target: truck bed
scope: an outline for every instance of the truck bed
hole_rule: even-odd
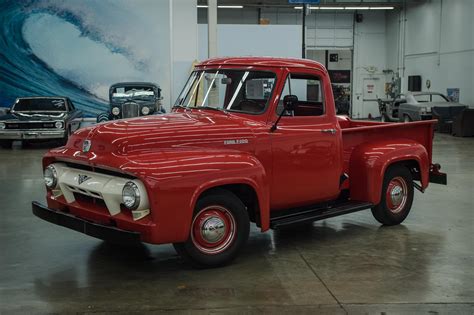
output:
[[[393,141],[393,145],[396,145],[396,139],[409,139],[417,142],[424,146],[428,153],[430,164],[432,153],[432,142],[434,126],[437,122],[436,120],[430,120],[405,123],[391,123],[357,120],[352,120],[345,116],[338,116],[338,121],[342,130],[342,134],[344,154],[344,170],[348,172],[350,158],[353,150],[359,145],[366,142],[376,143],[389,140]]]

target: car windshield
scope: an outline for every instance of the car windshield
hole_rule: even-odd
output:
[[[438,94],[420,94],[416,95],[415,93],[414,97],[416,101],[420,103],[427,102],[436,102],[434,103],[443,102],[448,102],[448,99],[443,96],[444,95]]]
[[[212,70],[199,70],[192,73],[176,102],[174,107],[200,108],[224,110],[255,114],[264,112],[271,95],[276,82],[276,76],[273,72],[261,71],[222,69],[214,69]]]
[[[146,99],[146,100],[154,98],[154,91],[153,87],[147,86],[120,86],[116,87],[112,90],[111,97],[118,100],[124,99],[123,100],[134,98],[135,99]]]
[[[20,99],[13,105],[12,110],[18,112],[28,112],[49,111],[66,111],[65,99],[43,98],[45,99],[39,98],[37,99]]]

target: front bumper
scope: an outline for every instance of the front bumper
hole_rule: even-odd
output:
[[[66,134],[65,130],[6,130],[2,129],[4,130],[0,130],[0,139],[13,140],[25,140],[46,139],[60,139],[64,138]]]
[[[37,202],[32,202],[32,208],[33,214],[42,219],[51,223],[65,227],[85,234],[94,237],[108,241],[124,244],[136,244],[141,242],[141,238],[140,233],[123,230],[112,226],[108,226],[90,222],[73,215],[53,210]]]

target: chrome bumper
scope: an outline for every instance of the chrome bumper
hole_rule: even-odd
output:
[[[64,130],[0,130],[0,139],[17,140],[52,139],[59,139],[64,138],[66,134]]]

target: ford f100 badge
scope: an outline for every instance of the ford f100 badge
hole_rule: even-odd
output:
[[[89,140],[84,140],[82,149],[83,153],[85,153],[89,152],[91,145],[91,141]]]

